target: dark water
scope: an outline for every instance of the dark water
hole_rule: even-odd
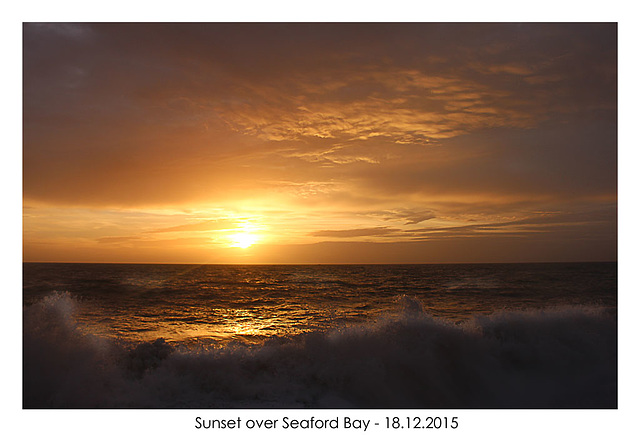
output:
[[[617,263],[459,265],[269,266],[50,264],[25,263],[24,272],[24,407],[422,407],[615,407],[617,402]]]

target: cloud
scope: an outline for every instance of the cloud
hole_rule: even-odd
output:
[[[229,229],[237,227],[237,224],[231,221],[225,220],[208,220],[199,222],[186,224],[151,230],[149,233],[183,232],[204,231],[211,231],[225,229]]]
[[[432,191],[434,182],[451,191],[462,188],[483,190],[505,177],[499,169],[504,166],[486,156],[483,165],[470,165],[477,137],[492,131],[531,131],[508,147],[515,162],[544,178],[554,161],[544,154],[539,162],[528,151],[539,127],[592,110],[615,109],[615,66],[610,43],[600,43],[612,30],[596,26],[398,24],[394,25],[302,24],[90,24],[86,25],[25,26],[25,197],[61,204],[122,205],[130,206],[234,201],[247,194],[262,195],[261,184],[285,181],[318,183],[357,184],[362,174],[375,183],[380,176],[388,194],[409,185],[417,193]],[[470,159],[466,164],[434,172],[444,166],[432,153],[426,156],[404,148],[431,149],[448,145],[451,156]],[[566,144],[558,134],[557,142],[540,144],[542,153],[553,144],[555,153],[564,153],[577,144]],[[411,170],[405,175],[393,170],[400,155]],[[484,145],[504,146],[504,139],[492,136]],[[501,181],[500,188],[512,190],[510,181]],[[578,122],[580,128],[592,128],[588,123]],[[575,67],[590,66],[588,73]],[[464,145],[457,142],[471,135]]]
[[[405,221],[404,224],[409,225],[416,224],[436,218],[436,213],[432,210],[419,210],[397,209],[378,212],[373,212],[369,215],[376,217],[380,217],[382,220],[391,221]]]
[[[219,103],[215,111],[236,131],[254,136],[267,141],[299,141],[311,138],[327,139],[331,145],[346,141],[365,140],[381,138],[400,144],[427,144],[483,128],[502,127],[529,128],[543,117],[537,108],[532,109],[508,100],[514,93],[493,88],[463,77],[442,77],[415,70],[403,70],[378,64],[355,72],[339,70],[324,75],[330,78],[342,78],[341,82],[323,83],[322,78],[314,78],[313,74],[303,79],[284,77],[281,84],[246,88],[245,100]]]
[[[508,64],[494,65],[484,65],[478,64],[474,66],[479,72],[495,74],[507,74],[519,76],[527,76],[533,74],[533,70],[529,67],[520,64],[514,63],[506,63]]]
[[[322,230],[310,233],[309,236],[320,237],[346,238],[367,237],[373,237],[390,235],[398,232],[397,229],[386,227],[373,227],[369,228],[350,229],[342,230]]]
[[[587,233],[597,237],[605,236],[615,241],[616,233],[615,225],[616,217],[616,206],[605,205],[600,208],[593,210],[579,211],[567,211],[537,212],[536,214],[513,217],[506,221],[469,224],[459,224],[407,230],[402,233],[416,236],[416,240],[453,235],[470,234],[477,235],[485,233],[493,233],[522,235],[533,233],[547,232],[552,233],[568,233],[572,232],[579,233],[583,236]]]
[[[105,243],[109,244],[114,243],[121,243],[125,242],[142,240],[143,238],[139,236],[105,236],[107,237],[102,237],[95,240],[99,243]]]

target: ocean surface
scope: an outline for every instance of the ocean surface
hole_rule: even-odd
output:
[[[480,264],[466,265],[169,265],[24,263],[23,268],[23,402],[25,408],[549,408],[615,408],[617,404],[617,263]]]

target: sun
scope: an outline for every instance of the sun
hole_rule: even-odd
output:
[[[240,248],[245,249],[251,246],[257,242],[258,236],[252,233],[248,232],[240,232],[228,235],[232,242],[231,247],[236,247]]]

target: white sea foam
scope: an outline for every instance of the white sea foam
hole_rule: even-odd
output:
[[[617,407],[617,340],[615,315],[605,309],[590,307],[568,307],[544,310],[496,313],[457,324],[433,318],[422,311],[418,302],[403,298],[403,311],[355,326],[270,340],[258,345],[228,344],[221,348],[176,347],[161,340],[134,344],[104,337],[77,323],[73,313],[80,303],[68,294],[56,293],[24,309],[24,407],[33,407],[200,407],[223,408],[245,407],[420,408],[498,408]]]

